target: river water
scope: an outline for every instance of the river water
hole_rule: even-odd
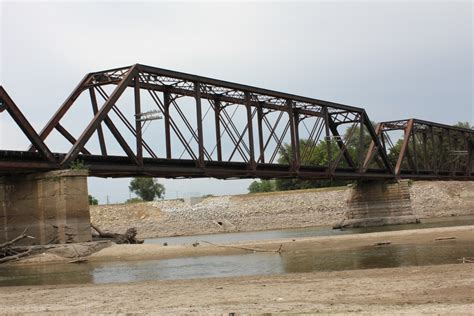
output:
[[[187,236],[167,237],[145,240],[145,243],[155,243],[162,244],[166,242],[169,245],[176,245],[191,244],[197,241],[203,240],[215,243],[232,243],[250,241],[259,241],[292,238],[296,238],[340,235],[390,231],[430,228],[439,227],[445,227],[467,225],[474,225],[474,216],[470,215],[468,216],[450,217],[423,219],[422,223],[418,224],[396,225],[375,227],[357,228],[341,230],[332,228],[328,226],[311,227],[305,228],[292,229],[274,230],[251,232],[228,233]]]
[[[459,263],[459,258],[472,256],[474,252],[474,243],[457,241],[456,239],[426,244],[396,244],[377,247],[368,246],[344,250],[329,250],[291,251],[280,254],[272,253],[251,253],[239,255],[193,257],[169,259],[116,262],[90,262],[82,264],[47,264],[31,266],[8,266],[0,267],[0,286],[60,284],[111,283],[134,282],[152,280],[168,280],[274,274],[319,271],[331,271],[355,269],[362,269]],[[213,242],[222,243],[249,240],[260,240],[354,233],[357,231],[334,231],[327,227],[248,233],[223,234],[203,236],[162,238],[146,241],[152,244],[166,240],[169,244],[183,244],[205,239]],[[422,224],[415,225],[414,228],[441,227],[474,224],[474,215],[450,220],[432,220]],[[413,225],[382,227],[359,230],[362,233],[373,231],[411,229]]]

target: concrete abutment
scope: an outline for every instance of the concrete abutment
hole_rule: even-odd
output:
[[[87,170],[61,170],[25,175],[18,175],[0,178],[0,243],[18,237],[26,229],[28,234],[36,239],[24,239],[22,243],[35,244],[47,244],[91,241],[90,217],[87,184]]]
[[[411,204],[410,191],[410,180],[402,180],[395,182],[381,181],[359,182],[355,185],[351,186],[348,199],[346,205],[345,219],[340,223],[336,224],[333,228],[348,227],[362,227],[392,225],[420,223],[418,217],[414,215]]]

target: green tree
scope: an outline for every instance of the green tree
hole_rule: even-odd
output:
[[[164,186],[162,184],[158,183],[156,179],[148,177],[137,177],[132,179],[129,186],[129,190],[134,193],[138,196],[145,201],[152,201],[156,198],[160,198],[164,196],[165,190]]]
[[[309,140],[300,140],[300,162],[302,166],[322,167],[325,168],[328,166],[328,144],[326,141],[322,141],[317,144]],[[314,188],[344,185],[348,183],[347,181],[324,179],[312,180],[290,179],[277,179],[275,182],[275,190],[293,190]],[[284,164],[290,164],[292,153],[291,145],[285,144],[280,150],[280,156],[277,163]],[[333,156],[340,152],[339,148],[335,141],[330,141],[329,146]]]
[[[94,197],[92,195],[88,195],[89,201],[89,205],[98,205],[98,200]]]
[[[334,163],[337,157],[342,155],[341,149],[333,138],[330,142],[322,141],[316,144],[313,140],[303,139],[300,142],[300,164],[304,166],[328,168],[329,162],[328,145],[331,152],[331,163]],[[360,125],[354,125],[344,130],[343,139],[346,142],[347,150],[356,167],[359,166],[360,159],[364,160],[372,139],[365,125],[362,131],[362,143],[360,145],[361,132]],[[312,180],[290,179],[278,179],[271,182],[273,185],[272,190],[290,190],[347,185],[349,181],[325,179]],[[290,165],[293,156],[291,144],[285,144],[280,148],[278,164]],[[254,181],[248,188],[249,192],[265,192],[270,187],[262,182]],[[341,157],[337,166],[345,167],[349,166],[344,157]],[[359,155],[359,147],[362,145],[362,158]],[[377,167],[376,163],[374,160],[369,167]],[[375,126],[374,122],[370,123]]]
[[[469,122],[466,121],[464,122],[459,121],[458,123],[454,124],[454,126],[468,129],[474,129],[474,125],[471,126]]]
[[[260,181],[254,181],[249,185],[248,189],[249,193],[268,192],[275,191],[275,181],[273,180],[262,180]]]

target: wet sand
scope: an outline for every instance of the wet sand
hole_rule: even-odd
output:
[[[213,313],[282,313],[286,312],[323,313],[344,313],[353,312],[375,314],[425,313],[432,314],[470,314],[474,308],[474,264],[470,263],[448,265],[302,273],[275,275],[185,280],[153,281],[120,284],[31,286],[0,288],[0,313],[132,313],[184,314]],[[340,250],[370,245],[389,240],[392,244],[443,243],[450,240],[434,240],[441,237],[454,237],[459,241],[474,242],[474,226],[464,226],[403,231],[395,231],[364,234],[278,240],[234,244],[230,246],[275,250],[283,243],[283,251],[296,251],[315,248]],[[135,260],[169,258],[202,255],[221,255],[243,253],[247,250],[227,247],[218,247],[202,243],[198,246],[174,246],[166,247],[154,244],[136,245],[119,245],[108,247],[88,257],[88,260]]]
[[[416,230],[394,231],[360,234],[355,234],[335,236],[325,236],[264,241],[245,242],[221,245],[221,247],[205,243],[196,236],[196,240],[199,242],[199,246],[186,245],[164,246],[156,244],[130,245],[114,245],[95,253],[87,258],[92,261],[101,260],[132,260],[155,259],[165,259],[182,257],[212,255],[227,255],[245,253],[250,251],[239,248],[245,248],[272,251],[278,250],[281,246],[281,251],[303,251],[313,249],[328,250],[326,249],[340,250],[372,245],[380,242],[389,241],[393,244],[416,244],[441,243],[446,241],[436,241],[435,238],[450,237],[454,237],[459,241],[470,241],[474,242],[474,226],[467,226],[434,228]]]

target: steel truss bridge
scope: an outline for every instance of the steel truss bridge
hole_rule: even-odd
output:
[[[86,74],[41,132],[37,133],[5,90],[0,85],[0,112],[7,112],[31,143],[30,147],[23,151],[0,148],[0,175],[4,176],[69,168],[78,163],[88,169],[91,176],[110,177],[149,176],[175,178],[187,177],[244,178],[355,179],[419,179],[474,180],[474,130],[466,129],[414,119],[385,122],[373,126],[365,110],[361,108],[213,79],[139,64],[131,66]],[[46,144],[55,133],[56,140],[65,141],[67,150],[56,150]],[[322,159],[314,160],[316,151]]]

